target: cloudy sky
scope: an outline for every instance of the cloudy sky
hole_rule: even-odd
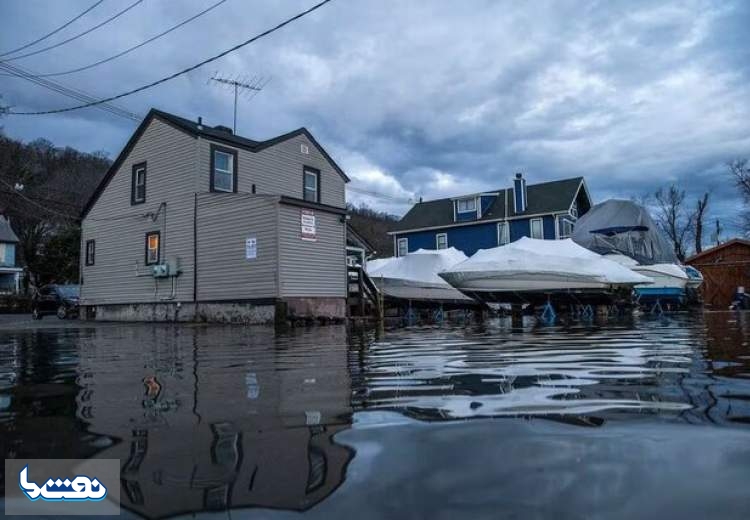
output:
[[[693,197],[705,190],[713,191],[712,215],[732,224],[740,204],[726,171],[727,160],[750,155],[750,1],[617,2],[611,1],[464,1],[334,0],[330,4],[265,39],[169,83],[120,100],[118,105],[141,115],[154,106],[190,118],[231,126],[232,95],[207,81],[217,70],[222,76],[271,79],[253,100],[240,99],[238,132],[259,140],[306,125],[353,178],[350,200],[403,214],[410,198],[432,198],[507,186],[514,171],[524,171],[530,183],[584,174],[595,199],[640,196],[675,181]],[[87,71],[49,78],[101,98],[160,78],[221,51],[312,5],[315,0],[229,0],[202,18],[126,56]],[[61,47],[10,63],[38,73],[65,71],[110,56],[152,36],[206,8],[218,0],[146,0],[108,25]],[[87,151],[103,150],[115,156],[137,124],[94,108],[59,115],[9,116],[0,121],[8,135],[26,140],[42,137]],[[0,54],[50,31],[90,6],[94,0],[4,0],[0,9]],[[13,77],[0,76],[0,94],[15,110],[37,110],[71,106],[77,102]],[[130,4],[133,0],[106,0],[87,15],[29,51],[64,40],[102,21]],[[362,189],[388,196],[364,196]]]

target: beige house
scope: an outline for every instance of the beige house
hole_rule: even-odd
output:
[[[152,109],[114,162],[84,210],[82,218],[81,275],[81,316],[86,319],[168,321],[236,321],[259,323],[290,317],[344,318],[346,307],[346,224],[345,191],[347,176],[304,127],[267,141],[254,141],[233,134],[228,127],[210,126]]]

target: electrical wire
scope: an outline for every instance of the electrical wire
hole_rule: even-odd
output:
[[[218,54],[204,60],[198,63],[155,81],[110,97],[82,104],[76,106],[44,111],[26,112],[8,111],[7,115],[41,115],[61,113],[94,106],[116,100],[154,87],[169,81],[219,59],[231,53],[277,31],[289,24],[320,8],[332,0],[323,0],[310,8],[287,19],[273,27]]]
[[[93,68],[123,56],[160,38],[185,25],[206,14],[228,0],[221,0],[207,8],[174,26],[140,43],[110,57],[97,61],[88,65],[64,71],[42,74],[38,74],[37,77],[51,77],[72,74]]]
[[[29,203],[49,213],[57,215],[65,218],[70,220],[79,221],[81,218],[74,216],[54,210],[29,198],[17,190],[12,186],[8,183],[2,179],[0,179],[0,182],[12,190],[14,194],[20,197]]]
[[[96,98],[82,91],[68,87],[52,80],[42,79],[35,76],[31,71],[18,66],[5,63],[0,61],[0,69],[5,71],[12,75],[30,82],[47,89],[79,101],[86,102],[96,101]],[[114,104],[105,103],[96,106],[97,108],[121,117],[138,122],[142,120],[142,116],[129,111]],[[5,113],[12,113],[8,109]]]
[[[346,186],[346,190],[379,198],[402,204],[413,204],[414,200],[411,198],[407,198],[397,197],[381,193],[376,191],[348,186]]]
[[[46,39],[72,24],[92,10],[105,0],[99,0],[76,16],[64,24],[54,30],[39,38],[22,46],[6,52],[0,53],[0,57],[15,53],[38,43]]]
[[[89,29],[67,39],[55,44],[45,47],[41,49],[24,54],[4,59],[3,61],[13,61],[25,58],[45,52],[52,49],[57,48],[68,43],[86,35],[113,21],[143,2],[145,0],[136,0],[136,1],[109,18]]]

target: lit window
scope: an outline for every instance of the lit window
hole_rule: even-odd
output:
[[[539,239],[543,239],[543,223],[542,219],[532,219],[530,223],[531,231],[531,238]]]
[[[312,202],[319,202],[319,171],[309,168],[304,168],[304,192],[303,196],[304,200]]]
[[[211,187],[212,191],[231,192],[235,192],[236,176],[236,153],[230,150],[213,148],[213,160],[211,182]]]
[[[137,204],[145,202],[146,196],[146,175],[147,171],[146,167],[146,163],[141,163],[133,166],[132,175],[131,200],[131,204]]]
[[[459,199],[457,202],[457,210],[459,213],[476,212],[476,198],[467,198],[465,199]]]
[[[408,239],[406,238],[401,238],[397,240],[397,256],[399,257],[404,256],[408,254]]]
[[[86,241],[85,260],[85,265],[90,266],[95,265],[95,241],[93,240]]]
[[[498,225],[498,245],[504,245],[510,242],[509,237],[509,228],[508,223],[504,222],[500,222]]]
[[[146,235],[146,265],[158,264],[160,260],[160,232],[151,232]]]
[[[436,247],[438,250],[443,249],[447,249],[448,245],[447,234],[445,233],[440,233],[436,235]]]

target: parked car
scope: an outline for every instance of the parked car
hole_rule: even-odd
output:
[[[40,320],[46,315],[56,315],[60,319],[64,319],[78,315],[79,305],[80,285],[47,285],[40,288],[34,295],[32,301],[32,318]]]

